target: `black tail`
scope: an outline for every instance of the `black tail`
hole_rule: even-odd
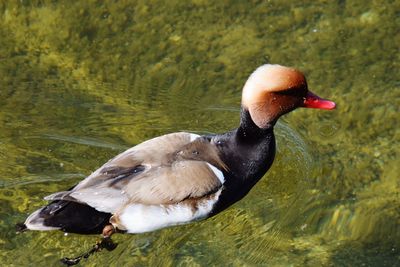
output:
[[[109,220],[112,214],[98,211],[95,209],[85,204],[63,200],[57,200],[36,211],[29,216],[25,222],[26,228],[32,230],[53,230],[58,229],[65,232],[83,234],[100,234],[105,226],[105,225],[109,224]]]

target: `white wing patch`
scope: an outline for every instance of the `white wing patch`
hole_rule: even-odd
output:
[[[190,142],[192,142],[198,138],[199,137],[201,136],[196,134],[190,133]]]
[[[207,163],[206,163],[208,166],[214,173],[217,177],[221,183],[222,184],[224,184],[225,179],[223,174],[222,171],[221,171],[217,168],[211,164]]]
[[[113,213],[130,200],[124,190],[118,190],[111,188],[104,188],[106,187],[98,189],[87,188],[73,192],[69,195],[72,197],[84,203],[85,203],[99,211],[104,212]]]
[[[181,203],[170,205],[154,205],[132,204],[127,206],[119,215],[119,223],[130,233],[141,233],[148,232],[163,228],[170,226],[178,225],[187,223],[205,218],[210,213],[222,190],[220,190],[211,198],[198,201],[196,208],[186,203]]]

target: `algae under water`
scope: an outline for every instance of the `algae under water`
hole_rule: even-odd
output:
[[[44,203],[43,196],[70,187],[122,150],[154,136],[181,130],[200,133],[228,131],[238,125],[241,87],[252,70],[263,63],[276,63],[296,67],[305,72],[311,90],[338,103],[338,109],[333,112],[300,109],[284,117],[277,126],[278,155],[272,168],[247,197],[220,215],[202,222],[140,235],[116,235],[114,240],[120,244],[115,251],[99,253],[83,263],[88,266],[156,266],[205,266],[209,265],[252,266],[400,266],[399,108],[400,104],[399,75],[399,1],[217,1],[0,1],[0,261],[3,266],[56,265],[61,257],[75,255],[90,247],[98,236],[65,235],[61,232],[29,232],[16,235],[14,225]]]

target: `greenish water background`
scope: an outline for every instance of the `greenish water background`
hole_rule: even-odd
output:
[[[84,266],[206,266],[210,265],[245,266],[400,266],[399,106],[400,98],[399,81],[400,1],[194,1],[0,1],[0,263],[6,266],[57,265],[60,257],[75,255],[90,247],[99,237],[93,236],[65,235],[61,232],[31,232],[15,234],[14,224],[45,203],[42,198],[50,193],[70,187],[117,153],[149,138],[174,131],[223,132],[238,125],[241,87],[252,70],[264,63],[277,63],[298,68],[305,72],[311,90],[338,103],[338,109],[332,112],[302,109],[285,116],[277,126],[278,155],[272,169],[245,199],[217,217],[202,222],[141,235],[117,235],[118,248],[112,252],[102,252],[84,262]]]

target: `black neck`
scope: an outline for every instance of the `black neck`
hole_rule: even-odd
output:
[[[263,175],[265,174],[272,164],[275,154],[275,140],[272,126],[264,129],[258,127],[252,120],[248,110],[242,108],[240,125],[236,130],[220,136],[216,136],[214,142],[217,143],[221,139],[223,145],[219,147],[220,158],[225,162],[228,167],[228,171],[224,172],[226,179],[224,185],[224,189],[221,193],[219,200],[216,204],[213,209],[212,215],[216,214],[245,196]]]
[[[252,140],[250,141],[255,142],[259,141],[259,139],[263,138],[267,135],[271,134],[272,130],[273,132],[273,127],[274,123],[265,128],[260,128],[254,123],[248,110],[242,107],[240,117],[241,117],[240,121],[240,125],[237,131],[237,136],[239,139]]]

